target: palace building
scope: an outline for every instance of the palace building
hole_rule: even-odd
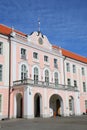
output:
[[[48,38],[39,31],[33,33],[29,35],[27,35],[19,31],[1,24],[0,25],[0,119],[7,118],[23,118],[48,117],[52,117],[53,115],[60,116],[64,116],[81,115],[87,113],[87,58],[74,53],[60,47],[53,45],[49,42]]]

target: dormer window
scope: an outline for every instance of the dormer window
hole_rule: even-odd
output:
[[[21,49],[21,57],[22,59],[26,59],[26,49],[22,48]]]

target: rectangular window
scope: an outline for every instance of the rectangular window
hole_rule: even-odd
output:
[[[82,70],[82,75],[85,75],[85,71],[83,67],[81,68]]]
[[[66,63],[66,68],[67,72],[70,72],[70,64],[68,63]]]
[[[87,83],[83,82],[83,92],[86,92],[86,84]]]
[[[57,59],[54,59],[54,68],[58,68],[58,66]]]
[[[77,82],[78,81],[74,80],[74,87],[77,87]]]
[[[0,93],[0,114],[2,111],[2,95]]]
[[[4,53],[3,52],[3,44],[4,43],[0,42],[0,54]]]
[[[67,79],[67,85],[70,86],[71,86],[71,80],[69,79]]]
[[[69,110],[72,111],[72,99],[69,99]]]
[[[44,61],[47,62],[48,62],[48,56],[44,56]]]
[[[0,65],[0,81],[2,81],[2,65]]]
[[[33,53],[33,58],[38,59],[38,53],[34,52]]]
[[[85,100],[85,104],[86,114],[87,112],[87,100]]]
[[[73,73],[76,73],[76,67],[77,66],[73,65]]]
[[[22,48],[21,49],[21,57],[22,59],[26,59],[26,49]]]

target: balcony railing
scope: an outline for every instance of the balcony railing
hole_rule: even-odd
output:
[[[62,84],[58,84],[58,85],[54,83],[50,83],[48,84],[47,82],[39,81],[35,82],[34,80],[28,79],[23,79],[25,80],[21,80],[13,81],[13,87],[15,87],[20,86],[20,87],[24,85],[31,85],[33,87],[37,86],[35,87],[41,87],[50,88],[63,90],[74,91],[78,91],[77,87],[73,86],[64,85]]]

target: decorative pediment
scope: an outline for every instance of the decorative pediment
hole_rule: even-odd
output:
[[[40,32],[34,32],[30,35],[28,35],[28,41],[32,44],[42,48],[48,49],[48,50],[52,49],[52,46],[49,41],[47,37]]]

